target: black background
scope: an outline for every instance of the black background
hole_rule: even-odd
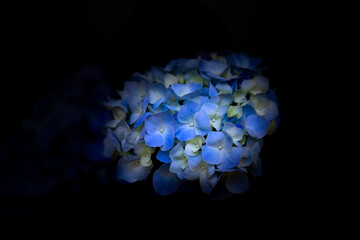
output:
[[[55,89],[58,83],[84,66],[99,66],[105,68],[108,81],[115,91],[122,88],[122,84],[135,72],[143,73],[152,66],[165,66],[170,59],[184,58],[194,58],[199,51],[208,52],[230,50],[263,58],[263,65],[268,69],[263,73],[270,78],[270,87],[276,90],[280,102],[281,124],[275,135],[266,137],[262,154],[264,175],[258,179],[250,178],[250,188],[248,192],[225,200],[215,201],[200,193],[177,193],[171,196],[159,197],[153,191],[150,180],[129,186],[114,183],[102,184],[90,183],[77,192],[67,193],[56,191],[45,195],[27,198],[17,197],[4,199],[15,203],[26,209],[26,214],[19,219],[7,211],[2,212],[2,218],[6,221],[20,220],[27,223],[38,220],[69,222],[117,222],[123,220],[131,223],[149,226],[158,217],[162,219],[158,226],[171,226],[174,219],[188,218],[193,222],[229,221],[231,215],[245,220],[254,215],[258,221],[272,222],[272,217],[277,216],[281,219],[290,219],[308,211],[309,207],[317,206],[315,194],[319,188],[311,179],[312,174],[310,147],[305,145],[309,132],[308,115],[312,113],[314,104],[309,98],[315,93],[303,86],[305,80],[314,87],[322,82],[316,76],[319,58],[316,35],[322,27],[318,22],[321,12],[315,4],[306,1],[272,2],[258,0],[248,1],[225,0],[221,1],[129,1],[53,1],[45,3],[16,3],[5,7],[5,17],[2,38],[5,42],[3,46],[4,72],[2,84],[1,107],[3,112],[2,123],[4,136],[18,130],[22,118],[28,114],[28,109],[34,101],[48,91]],[[49,214],[42,211],[44,203],[52,205],[52,210]],[[236,227],[237,223],[231,220],[230,225]]]

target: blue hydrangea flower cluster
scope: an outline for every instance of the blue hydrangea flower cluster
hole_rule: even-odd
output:
[[[144,74],[135,73],[130,80],[125,82],[123,91],[117,91],[121,98],[104,103],[106,107],[112,111],[113,119],[107,124],[104,153],[108,157],[115,156],[118,161],[117,179],[131,183],[147,179],[155,165],[163,164],[152,174],[154,190],[160,195],[167,195],[176,191],[183,182],[198,181],[202,191],[209,195],[221,179],[230,193],[242,193],[248,190],[248,172],[255,176],[261,175],[261,162],[259,155],[265,135],[273,133],[279,123],[278,101],[274,91],[270,90],[268,79],[262,75],[262,70],[258,66],[262,60],[244,54],[220,53],[211,54],[201,54],[197,59],[185,59],[171,60],[165,68],[154,67]]]

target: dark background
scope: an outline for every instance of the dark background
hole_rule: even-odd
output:
[[[159,197],[153,191],[150,180],[129,186],[117,184],[110,180],[105,183],[89,181],[76,191],[67,191],[67,184],[48,193],[31,196],[2,196],[2,219],[9,221],[19,220],[27,222],[37,219],[49,221],[107,221],[112,218],[134,222],[151,222],[155,216],[161,217],[165,225],[174,218],[188,217],[192,214],[203,221],[226,216],[257,216],[259,221],[269,222],[274,214],[285,220],[306,212],[309,206],[317,206],[315,194],[319,187],[312,182],[311,147],[305,146],[310,130],[308,117],[318,103],[310,100],[317,92],[312,90],[323,82],[316,75],[319,58],[316,35],[322,27],[318,22],[321,12],[317,6],[309,1],[273,2],[257,0],[189,1],[53,1],[45,3],[16,3],[5,7],[2,35],[4,66],[1,97],[2,121],[2,142],[6,142],[10,135],[20,133],[22,119],[30,114],[29,109],[34,102],[48,92],[55,91],[60,83],[77,72],[83,67],[100,67],[107,74],[103,81],[115,90],[121,89],[124,82],[135,72],[143,73],[152,66],[165,66],[170,59],[185,58],[195,58],[198,51],[210,52],[228,50],[263,58],[263,65],[268,69],[263,73],[270,78],[270,87],[276,90],[280,102],[281,124],[275,135],[267,137],[261,155],[264,167],[262,178],[250,178],[250,188],[248,192],[222,201],[209,200],[203,193],[178,193],[165,197]],[[114,166],[109,162],[109,175]]]

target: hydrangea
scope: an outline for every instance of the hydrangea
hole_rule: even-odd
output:
[[[197,181],[201,190],[210,195],[217,184],[224,183],[225,188],[232,193],[242,193],[248,189],[248,172],[255,176],[260,176],[262,172],[259,155],[263,142],[263,137],[274,132],[279,123],[278,101],[274,92],[269,89],[269,82],[259,67],[261,60],[244,54],[220,53],[200,54],[197,59],[183,59],[171,60],[165,68],[154,67],[143,74],[135,73],[124,85],[123,91],[118,91],[121,98],[104,103],[112,112],[113,119],[107,124],[104,153],[108,157],[113,156],[118,162],[117,179],[131,183],[147,179],[152,173],[153,185],[156,193],[160,195],[168,195],[190,182]],[[160,166],[157,170],[154,166]]]

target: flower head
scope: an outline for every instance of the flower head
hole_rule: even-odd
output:
[[[111,100],[103,104],[112,112],[113,119],[107,123],[104,153],[107,157],[114,156],[119,157],[117,179],[129,182],[144,180],[151,174],[152,167],[156,165],[154,161],[163,163],[153,174],[154,191],[160,195],[167,195],[176,191],[181,185],[183,189],[188,181],[198,181],[200,189],[207,194],[213,194],[215,186],[222,183],[229,193],[241,193],[248,189],[248,171],[255,176],[260,176],[262,172],[260,156],[263,136],[273,133],[279,124],[280,119],[278,106],[279,102],[274,92],[269,87],[269,80],[261,74],[261,70],[258,66],[262,60],[243,54],[224,53],[201,54],[197,59],[183,59],[171,60],[164,68],[153,67],[143,75],[139,73],[134,74],[129,81],[125,82],[123,91],[119,91],[120,100]]]
[[[154,147],[161,147],[161,150],[165,151],[171,148],[174,144],[175,132],[178,127],[176,122],[172,116],[169,112],[160,112],[162,113],[155,114],[149,118],[145,120],[145,127],[146,131],[145,136],[145,142],[147,146]]]

